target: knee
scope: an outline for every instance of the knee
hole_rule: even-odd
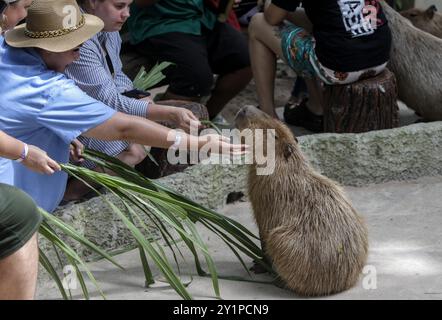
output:
[[[134,144],[133,144],[117,158],[119,158],[119,159],[128,165],[132,167],[139,164],[140,163],[145,159],[146,155],[146,151],[142,145]]]
[[[256,13],[252,18],[249,24],[248,30],[248,34],[250,39],[256,39],[259,34],[259,30],[264,23],[266,23],[266,21],[263,13]]]
[[[131,156],[133,159],[133,166],[138,164],[142,162],[146,157],[146,151],[143,146],[139,145],[138,145],[134,148],[132,148],[131,152]]]

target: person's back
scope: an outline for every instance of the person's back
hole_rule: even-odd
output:
[[[195,0],[191,1],[183,0],[160,0],[158,1],[151,1],[152,5],[145,7],[138,6],[135,1],[131,9],[131,16],[128,21],[128,25],[130,32],[132,44],[137,44],[148,38],[153,36],[170,32],[179,32],[197,35],[201,34],[201,24],[211,30],[215,24],[216,18],[214,13],[204,6],[204,0]]]
[[[252,66],[258,91],[258,98],[261,109],[276,118],[272,84],[274,72],[274,59],[278,56],[282,58],[306,84],[309,95],[295,105],[289,105],[284,108],[284,118],[287,123],[304,127],[314,132],[323,132],[324,99],[322,85],[345,85],[378,75],[385,70],[389,59],[392,39],[387,21],[378,0],[319,0],[313,1],[273,0],[265,10],[264,14],[255,14],[249,27],[249,34],[251,50]],[[303,9],[298,8],[302,1]]]
[[[388,61],[391,44],[391,35],[386,18],[378,1],[352,0],[317,0],[313,1],[303,1],[303,6],[306,14],[313,26],[313,36],[316,41],[316,53],[321,64],[333,70],[344,72],[349,72],[363,69],[382,64]],[[291,11],[295,10],[295,4],[301,1],[274,0],[273,3]]]

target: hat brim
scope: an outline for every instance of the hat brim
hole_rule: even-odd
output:
[[[92,37],[103,29],[104,25],[103,21],[99,18],[93,15],[88,14],[84,14],[85,24],[81,27],[65,35],[49,38],[31,38],[25,35],[25,30],[26,24],[22,24],[11,30],[5,33],[5,40],[7,44],[13,47],[20,48],[35,47],[47,50],[53,52],[63,52],[71,50],[77,47]]]

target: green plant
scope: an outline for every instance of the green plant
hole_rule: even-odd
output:
[[[84,297],[89,300],[89,293],[85,283],[81,269],[83,269],[87,276],[96,287],[104,299],[105,297],[93,275],[89,270],[86,264],[79,256],[73,248],[58,235],[62,233],[70,239],[77,242],[90,250],[99,257],[103,258],[109,261],[119,268],[123,269],[120,265],[116,263],[110,255],[81,235],[73,228],[66,223],[54,216],[41,209],[40,212],[44,218],[39,230],[39,234],[43,237],[52,245],[60,266],[64,265],[61,254],[70,265],[74,267],[77,278],[80,283]],[[56,270],[57,268],[50,260],[43,250],[39,247],[39,257],[40,263],[54,280],[64,299],[72,298],[70,291],[66,291],[60,278]]]
[[[112,176],[68,164],[62,164],[63,170],[86,183],[99,194],[97,190],[90,185],[88,181],[103,187],[116,196],[123,205],[121,209],[106,197],[101,197],[120,218],[132,234],[138,245],[146,279],[147,286],[154,281],[146,253],[155,264],[168,282],[183,299],[192,299],[180,277],[179,256],[184,260],[184,256],[177,243],[182,242],[192,255],[198,275],[203,276],[207,275],[202,266],[199,254],[204,257],[216,297],[220,298],[218,275],[214,262],[195,225],[200,224],[222,239],[225,243],[234,253],[247,272],[249,272],[240,254],[241,253],[257,261],[268,270],[272,271],[270,266],[263,261],[263,252],[255,243],[258,239],[246,228],[237,222],[231,219],[204,207],[176,192],[152,180],[146,178],[128,166],[116,159],[95,151],[87,150],[84,154],[85,158],[93,161],[98,165],[115,172],[118,176]],[[146,219],[156,227],[161,236],[161,244],[156,237],[145,223]],[[166,254],[165,249],[170,251],[179,273],[174,270]],[[69,258],[84,265],[71,251],[67,250]],[[72,229],[63,231],[69,231],[69,236],[74,236]],[[108,259],[102,251],[102,256]]]
[[[149,89],[153,87],[162,81],[165,77],[162,71],[174,63],[167,62],[163,62],[159,64],[158,63],[147,73],[143,65],[141,68],[133,82],[134,87],[139,90],[145,90]]]

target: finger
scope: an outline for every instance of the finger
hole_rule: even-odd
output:
[[[219,138],[222,142],[230,143],[230,138],[225,136],[220,135]]]
[[[199,119],[192,113],[194,112],[189,111],[188,115],[189,115],[190,118],[194,120],[199,122]]]
[[[83,152],[83,147],[81,146],[77,146],[76,150],[75,150],[78,156],[81,156]]]
[[[193,127],[196,127],[200,128],[202,126],[201,122],[197,119],[188,118],[188,120],[189,124]]]
[[[48,166],[54,170],[57,171],[61,171],[61,168],[59,164],[55,161],[51,159],[49,159],[48,162]]]
[[[233,156],[242,156],[247,155],[251,153],[250,151],[236,151],[229,153]]]
[[[241,145],[234,144],[230,145],[231,150],[249,150],[250,148],[250,147],[246,145]]]
[[[43,172],[44,173],[50,175],[54,173],[54,170],[50,167],[48,166],[50,165],[46,165],[45,167],[44,165]]]

